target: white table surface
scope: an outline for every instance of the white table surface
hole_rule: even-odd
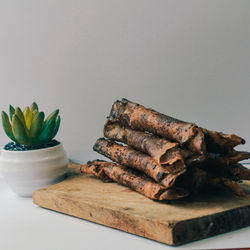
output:
[[[127,233],[73,217],[39,207],[33,203],[31,198],[23,198],[13,194],[0,176],[0,249],[3,250],[51,250],[71,250],[85,249],[90,250],[95,249],[122,250],[141,249],[145,250],[162,249],[208,249],[250,247],[250,227],[245,228],[232,232],[187,244],[177,247],[173,247]]]

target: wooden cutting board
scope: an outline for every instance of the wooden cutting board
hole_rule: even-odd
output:
[[[79,174],[79,165],[75,164],[69,164],[70,174],[68,178],[60,183],[36,191],[33,195],[33,199],[34,203],[42,207],[46,208],[84,219],[115,228],[134,234],[148,238],[171,245],[177,245],[227,232],[250,225],[250,180],[241,184],[247,195],[245,198],[237,197],[230,193],[225,191],[221,191],[213,195],[204,195],[170,203],[153,201],[125,187],[115,183],[104,183],[92,176]]]

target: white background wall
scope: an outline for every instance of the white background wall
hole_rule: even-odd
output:
[[[20,1],[0,0],[0,109],[8,109],[8,104],[25,106],[36,100],[42,109],[47,112],[59,107],[61,111],[62,123],[58,138],[63,141],[70,158],[80,162],[96,158],[97,154],[92,152],[92,146],[97,138],[102,136],[102,128],[114,100],[125,97],[180,119],[188,120],[209,128],[230,133],[234,132],[246,138],[248,143],[240,149],[250,150],[250,22],[250,1],[236,0],[179,1],[173,0],[63,0],[24,0]],[[1,128],[0,135],[1,144],[7,143],[8,139]]]

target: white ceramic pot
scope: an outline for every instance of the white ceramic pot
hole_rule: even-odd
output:
[[[68,161],[66,154],[61,143],[53,147],[42,149],[26,151],[14,151],[6,150],[3,148],[1,149],[0,162],[0,169],[1,173],[5,180],[9,185],[12,190],[16,193],[21,196],[27,197],[31,197],[33,192],[36,190],[54,183],[58,182],[64,178],[67,171],[67,167]]]

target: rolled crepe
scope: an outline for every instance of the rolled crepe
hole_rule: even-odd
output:
[[[193,193],[198,193],[204,186],[206,182],[208,176],[207,172],[197,167],[193,166],[188,166],[187,171],[176,180],[175,186],[181,187]]]
[[[172,187],[176,179],[187,170],[185,168],[177,173],[173,173],[172,169],[164,168],[158,164],[149,156],[141,152],[135,150],[126,146],[123,146],[113,141],[103,138],[98,139],[93,147],[93,150],[99,153],[120,164],[133,168],[142,172],[148,176],[152,178],[157,182],[160,183],[166,187]]]
[[[106,166],[104,165],[109,163],[104,161],[103,161],[96,159],[98,160],[92,161],[88,161],[87,164],[81,165],[80,170],[82,173],[89,174],[93,175],[105,182],[109,182],[112,181],[105,173],[103,169],[103,167]]]
[[[241,187],[240,187],[238,183],[234,182],[227,178],[221,177],[212,177],[208,178],[206,183],[207,187],[207,188],[211,187],[216,189],[221,186],[225,187],[226,188],[236,195],[239,196],[245,196],[245,194]]]
[[[212,167],[213,168],[219,168],[222,166],[226,167],[229,166],[233,165],[243,160],[248,159],[250,158],[250,152],[240,151],[232,151],[232,152],[225,154],[219,154],[209,153],[205,155],[195,155],[188,158],[186,158],[185,163],[188,165],[194,166],[203,167],[203,168],[208,166],[208,168]]]
[[[208,160],[210,159],[212,165],[212,163],[215,165],[222,165],[229,166],[239,162],[240,161],[245,160],[250,158],[250,152],[240,151],[233,151],[227,154],[222,155],[210,154],[210,158],[209,156]]]
[[[244,139],[234,134],[225,134],[220,132],[207,130],[207,129],[199,127],[195,124],[182,121],[160,113],[133,102],[127,100],[123,98],[122,101],[116,101],[113,105],[108,119],[113,122],[118,122],[125,126],[128,126],[135,130],[146,131],[150,132],[156,135],[164,137],[172,141],[179,142],[183,146],[194,152],[201,154],[207,153],[206,151],[214,153],[223,153],[232,151],[235,146],[246,143]]]
[[[216,176],[228,178],[235,181],[242,180],[249,180],[250,178],[250,170],[244,167],[240,164],[237,162],[250,158],[250,154],[249,152],[239,151],[232,151],[232,152],[224,155],[218,154],[207,154],[205,161],[200,161],[202,162],[197,161],[191,162],[191,166],[196,166],[203,169],[207,172]],[[189,163],[189,160],[187,160],[187,163]]]
[[[174,200],[182,198],[188,196],[189,192],[183,189],[179,188],[174,188],[166,189],[166,187],[154,182],[148,178],[142,176],[137,172],[132,170],[127,167],[110,162],[97,160],[93,161],[90,161],[86,164],[82,165],[81,170],[83,173],[92,174],[99,178],[100,178],[100,171],[106,175],[106,179],[110,179],[118,183],[128,187],[151,199],[156,200]]]
[[[249,169],[245,167],[240,164],[235,164],[233,165],[232,165],[226,168],[223,169],[226,169],[228,171],[230,176],[233,176],[234,179],[239,180],[250,180],[250,169]]]
[[[205,140],[207,149],[208,152],[217,153],[226,153],[232,151],[234,147],[241,144],[245,144],[245,140],[242,138],[234,134],[226,134],[219,132],[215,131],[211,131],[204,128],[201,128],[205,136]]]
[[[155,110],[146,108],[143,106],[125,99],[122,99],[122,101],[116,101],[113,105],[110,114],[108,118],[113,123],[117,122],[122,124],[122,125],[131,127],[133,129],[141,131],[147,131],[159,136],[166,138],[173,141],[178,142],[182,145],[186,145],[191,151],[201,154],[207,151],[206,150],[204,139],[204,134],[196,124],[192,123],[188,123],[157,112]]]
[[[151,134],[139,131],[132,130],[131,128],[125,127],[117,123],[111,123],[110,121],[106,121],[103,132],[105,137],[118,141],[122,142],[136,149],[146,153],[150,155],[157,163],[163,166],[171,166],[173,169],[173,171],[178,171],[185,168],[184,160],[181,151],[178,147],[179,143],[174,143],[162,138],[160,138]]]
[[[228,178],[234,181],[245,180],[250,180],[250,169],[247,168],[238,163],[236,164],[228,165],[216,164],[218,165],[213,164],[209,165],[208,162],[206,166],[201,166],[205,171],[215,176],[219,177],[223,177]]]

